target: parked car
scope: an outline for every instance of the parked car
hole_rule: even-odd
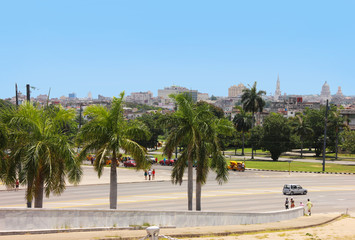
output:
[[[164,164],[164,160],[159,161],[160,166],[161,165],[164,165],[173,166],[175,162],[175,160],[173,159],[168,159],[170,160],[166,159]]]
[[[303,187],[297,184],[285,184],[283,188],[283,193],[284,195],[289,194],[287,195],[301,194],[306,195],[307,193],[307,189],[301,188]]]
[[[136,163],[135,160],[128,160],[124,162],[124,167],[136,167]]]
[[[155,157],[151,155],[147,155],[146,158],[146,160],[150,162],[152,164],[156,163],[155,158]]]

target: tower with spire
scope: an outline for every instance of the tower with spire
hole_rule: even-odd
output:
[[[274,101],[278,101],[279,100],[281,95],[280,86],[279,74],[278,73],[277,82],[276,88],[274,96]]]

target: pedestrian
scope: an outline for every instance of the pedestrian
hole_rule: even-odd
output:
[[[291,204],[291,208],[294,208],[295,207],[295,203],[293,198],[290,199]]]
[[[148,174],[146,170],[145,170],[144,174],[145,178],[145,180],[147,180],[147,176]]]
[[[152,178],[154,181],[155,177],[155,169],[153,169],[152,174]]]
[[[151,169],[149,169],[148,174],[149,180],[151,180],[151,177],[152,173]]]
[[[164,165],[166,165],[166,158],[163,159]]]
[[[303,202],[300,202],[300,207],[304,207],[304,206]]]
[[[16,184],[16,188],[15,191],[18,191],[19,187],[19,180],[17,178],[15,184]]]
[[[307,201],[308,215],[311,216],[311,209],[313,206],[312,202],[311,202],[309,198]]]
[[[285,209],[288,210],[289,208],[289,202],[288,198],[286,198],[285,203]]]
[[[155,161],[157,164],[158,162],[158,158],[156,156]]]

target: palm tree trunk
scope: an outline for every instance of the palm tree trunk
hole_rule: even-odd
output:
[[[242,133],[242,156],[244,156],[244,140],[245,142],[244,130]]]
[[[114,149],[111,162],[110,181],[110,209],[117,209],[117,167],[116,156],[116,152]]]
[[[36,180],[35,191],[35,199],[34,208],[42,208],[43,206],[43,200],[44,186],[44,182],[43,177],[41,173],[41,171],[40,170],[38,176]]]
[[[201,186],[202,188],[200,181],[199,183],[196,179],[196,211],[201,211]]]
[[[193,160],[189,159],[188,164],[188,210],[191,211],[192,211],[193,197],[193,166],[192,161]]]

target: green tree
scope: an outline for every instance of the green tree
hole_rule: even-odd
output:
[[[287,119],[280,115],[281,114],[272,113],[267,117],[265,119],[263,125],[263,129],[262,146],[263,150],[267,150],[271,153],[271,158],[276,162],[281,154],[281,153],[285,152],[290,149],[290,145],[291,141],[290,139],[291,135],[291,130]]]
[[[330,129],[329,133],[330,132],[335,132],[335,134],[333,134],[335,138],[336,139],[332,141],[335,142],[334,147],[335,145],[334,149],[336,154],[335,159],[339,158],[338,157],[338,151],[339,137],[339,133],[342,129],[346,127],[346,124],[344,124],[344,117],[340,115],[340,111],[335,107],[337,106],[333,106],[331,110],[330,115],[328,119],[328,126]]]
[[[188,172],[188,210],[192,210],[193,184],[193,166],[195,162],[197,166],[196,171],[197,172],[196,185],[196,210],[201,210],[201,204],[200,200],[201,192],[201,186],[205,183],[207,174],[210,167],[217,171],[217,179],[223,182],[226,178],[227,173],[225,160],[219,150],[218,135],[223,129],[228,128],[227,119],[216,119],[206,104],[200,105],[194,104],[191,98],[184,94],[170,96],[175,100],[177,107],[177,111],[170,117],[166,119],[165,125],[169,128],[169,132],[164,149],[164,154],[170,158],[174,152],[176,147],[180,146],[183,142],[186,147],[184,147],[175,164],[172,173],[172,182],[175,184],[182,183],[184,172],[187,166]],[[210,165],[208,160],[210,155],[212,156],[212,164]]]
[[[106,162],[105,158],[111,154],[112,158],[110,172],[110,209],[117,209],[117,159],[121,156],[120,149],[131,154],[136,161],[137,165],[137,169],[145,169],[148,163],[145,159],[146,149],[131,139],[143,139],[149,137],[149,134],[145,126],[133,121],[125,121],[123,114],[123,105],[124,92],[122,92],[119,98],[113,98],[112,104],[110,109],[99,105],[93,105],[86,108],[83,114],[92,119],[86,123],[80,130],[78,136],[78,141],[83,147],[79,157],[83,160],[89,152],[94,151],[96,155],[96,160],[94,163],[94,169],[98,172],[98,176],[101,177]]]
[[[164,116],[160,113],[148,113],[144,114],[139,118],[136,119],[142,122],[147,126],[150,133],[151,134],[149,139],[137,140],[135,141],[138,143],[142,146],[146,147],[147,148],[156,148],[157,150],[158,138],[159,136],[164,134],[163,128],[162,127],[160,123],[162,118],[164,118]]]
[[[234,116],[233,122],[235,126],[237,131],[242,133],[242,156],[244,156],[244,149],[245,137],[245,133],[249,131],[252,125],[252,116],[251,114],[244,111],[241,106],[237,106],[235,107],[239,109],[239,113]]]
[[[342,148],[343,148],[347,151],[351,153],[355,153],[355,131],[352,131],[348,129],[347,129],[341,133],[341,135],[343,139]]]
[[[291,123],[292,127],[293,127],[292,132],[299,136],[300,137],[301,145],[301,158],[303,158],[303,148],[305,139],[310,137],[312,135],[313,131],[311,127],[304,121],[304,116],[302,115],[296,115],[296,116]]]
[[[262,91],[257,91],[256,87],[257,83],[255,81],[253,85],[250,89],[248,88],[243,90],[243,95],[242,93],[241,101],[243,105],[243,109],[247,112],[251,112],[252,114],[252,129],[255,125],[255,113],[258,112],[262,112],[265,105],[265,101],[261,97],[266,94],[266,92],[261,90]],[[252,159],[253,159],[254,155],[252,150]],[[252,144],[252,149],[253,151],[253,146]]]
[[[79,182],[82,174],[80,164],[73,151],[73,146],[64,127],[74,121],[75,116],[75,112],[71,110],[66,110],[59,106],[54,112],[52,108],[41,108],[26,102],[17,109],[13,108],[2,109],[0,116],[1,122],[7,126],[8,132],[8,143],[7,147],[10,153],[2,165],[1,170],[2,180],[7,184],[14,183],[16,178],[20,178],[21,183],[27,183],[26,197],[28,202],[32,202],[33,197],[35,201],[34,208],[42,208],[44,192],[48,198],[50,193],[59,194],[63,192],[65,188],[65,176],[67,176],[69,181],[75,184]]]

